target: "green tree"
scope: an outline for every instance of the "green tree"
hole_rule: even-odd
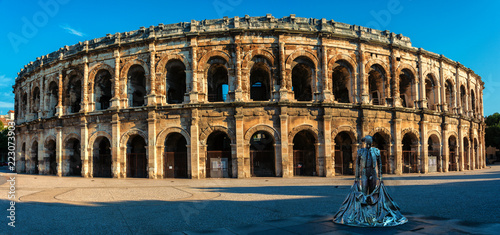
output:
[[[500,148],[500,114],[498,113],[494,113],[494,114],[487,116],[485,121],[487,126],[486,129],[485,138],[486,146],[492,146],[498,148]]]

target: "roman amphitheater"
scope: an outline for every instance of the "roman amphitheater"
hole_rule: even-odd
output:
[[[485,168],[485,127],[483,115],[483,81],[472,70],[443,56],[412,46],[410,39],[402,35],[324,19],[302,18],[291,15],[280,19],[267,15],[263,17],[237,17],[144,27],[134,31],[113,34],[61,48],[26,65],[19,73],[14,87],[17,129],[17,172],[32,174],[72,175],[86,177],[204,178],[277,176],[281,177],[310,176],[332,177],[353,174],[354,161],[360,140],[365,134],[374,136],[375,146],[381,149],[384,174],[395,174],[459,171]]]

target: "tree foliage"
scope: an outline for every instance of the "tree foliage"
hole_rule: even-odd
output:
[[[486,129],[485,138],[486,146],[492,146],[498,148],[500,148],[500,114],[498,113],[494,113],[493,115],[487,116],[485,121],[487,126]]]

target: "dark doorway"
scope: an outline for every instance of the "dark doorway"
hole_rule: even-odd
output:
[[[414,134],[408,133],[404,135],[402,142],[403,146],[402,145],[403,161],[403,173],[418,173],[418,158],[417,153],[418,141],[417,137]]]
[[[457,144],[457,140],[455,136],[450,136],[448,140],[449,150],[449,163],[448,170],[451,171],[458,171],[458,163]]]
[[[465,170],[471,170],[470,167],[469,155],[470,152],[469,141],[467,137],[464,137],[463,140],[463,150],[464,148],[463,156],[464,166]]]
[[[167,102],[167,103],[172,104],[179,104],[183,102],[186,91],[186,78],[185,67],[183,63],[179,60],[172,60],[167,63],[166,68],[167,73],[166,78]]]
[[[386,134],[380,134],[384,132],[379,132],[381,133],[375,133],[373,136],[373,147],[378,148],[380,151],[380,155],[382,167],[382,172],[383,174],[387,174],[391,173],[391,169],[389,161],[388,150],[389,147],[387,141],[389,137],[388,138]],[[383,137],[387,137],[387,139],[385,138]]]
[[[164,164],[163,163],[164,175],[165,178],[188,178],[188,169],[187,148],[187,144],[186,140],[182,134],[178,133],[170,133],[167,137],[165,141]]]
[[[251,173],[253,177],[275,177],[275,162],[274,141],[273,137],[268,133],[263,131],[259,131],[252,136],[250,140],[250,153],[251,169]]]
[[[228,88],[228,71],[226,67],[226,62],[224,59],[217,57],[210,59],[207,63],[211,64],[210,68],[209,68],[207,76],[208,88],[208,102],[221,102],[227,100]]]
[[[34,175],[35,174],[39,174],[39,168],[38,151],[38,142],[36,141],[35,140],[32,146],[32,150],[31,152],[33,164],[34,170],[32,171]]]
[[[148,178],[147,171],[146,145],[144,138],[138,135],[134,135],[136,136],[131,136],[127,144],[127,177],[136,178]]]
[[[268,66],[263,62],[259,62],[254,64],[251,70],[250,75],[250,98],[254,101],[262,101],[269,100],[270,94],[270,82],[271,78]]]
[[[129,101],[129,106],[136,107],[145,105],[146,87],[146,82],[145,71],[143,67],[139,65],[134,65],[130,67],[127,75],[128,81],[128,92],[127,90]]]
[[[434,134],[428,137],[428,150],[429,168],[429,172],[437,171],[438,172],[443,172],[443,164],[442,157],[440,153],[440,145],[439,138]]]
[[[112,177],[112,169],[111,146],[109,140],[105,137],[100,137],[95,141],[93,149],[94,149],[93,154],[93,177]]]
[[[70,139],[66,144],[66,151],[69,159],[69,170],[68,175],[71,176],[81,176],[82,162],[81,160],[80,141],[76,139]]]
[[[112,78],[110,73],[108,70],[102,69],[97,73],[95,77],[94,92],[95,98],[96,110],[104,110],[109,108],[110,106],[110,101],[112,97]]]
[[[56,151],[56,143],[54,140],[50,140],[46,145],[46,156],[45,162],[49,164],[49,170],[48,174],[51,175],[57,175],[57,170]]]
[[[296,134],[293,140],[293,167],[295,176],[317,176],[316,167],[316,154],[315,145],[316,139],[313,134],[308,131],[303,130]]]
[[[206,177],[209,178],[232,178],[232,167],[231,146],[231,142],[229,136],[225,133],[221,131],[215,131],[208,136],[207,143],[207,148]]]
[[[340,103],[350,103],[349,95],[349,91],[350,83],[352,72],[351,66],[344,60],[340,60],[334,64],[335,68],[333,69],[332,80],[332,91],[336,101]]]
[[[343,175],[354,175],[354,161],[352,157],[352,140],[347,132],[343,131],[338,134],[335,138],[335,170],[336,174]]]

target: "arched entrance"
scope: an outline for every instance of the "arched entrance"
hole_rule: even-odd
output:
[[[225,133],[221,131],[216,131],[211,133],[207,139],[207,151],[206,174],[206,178],[232,178],[232,167],[231,146],[231,142],[229,136]]]
[[[134,135],[129,138],[127,145],[127,177],[136,178],[148,178],[147,171],[147,166],[146,147],[146,143],[143,137],[139,135]]]
[[[389,138],[385,133],[381,132],[378,132],[373,135],[373,147],[378,148],[380,151],[382,167],[382,172],[383,174],[387,174],[391,173],[391,167],[388,153],[389,145],[388,141],[390,140],[390,136]]]
[[[455,136],[450,136],[448,140],[449,150],[449,163],[448,170],[451,171],[458,171],[458,163],[457,144],[457,140]]]
[[[354,160],[352,156],[352,145],[353,141],[352,140],[347,132],[343,131],[338,134],[335,138],[335,173],[338,175],[354,175]]]
[[[105,137],[100,137],[94,142],[93,151],[93,155],[92,159],[93,165],[93,177],[112,177],[112,171],[111,167],[112,162],[111,153],[111,148],[110,141]]]
[[[474,139],[474,153],[475,157],[474,155],[475,162],[474,167],[475,169],[479,169],[479,154],[478,143],[477,139]]]
[[[22,167],[20,172],[22,173],[26,173],[28,172],[27,167],[27,160],[29,159],[26,159],[26,143],[23,143],[22,146],[22,150],[21,161],[24,168],[24,170]]]
[[[296,134],[293,140],[293,162],[294,176],[317,176],[316,165],[316,152],[315,147],[316,139],[313,134],[309,131],[303,130]]]
[[[433,134],[429,136],[428,141],[428,147],[427,145],[428,151],[428,156],[429,172],[442,172],[444,171],[443,166],[443,162],[440,151],[440,145],[439,138],[435,135]]]
[[[250,140],[250,150],[251,172],[252,177],[272,177],[276,176],[275,171],[275,160],[274,143],[274,139],[272,135],[267,132],[263,131],[259,131],[254,133]]]
[[[164,178],[188,178],[188,171],[187,148],[187,144],[186,140],[182,134],[178,133],[170,133],[165,140],[164,159],[163,169],[164,173]]]
[[[69,140],[68,140],[66,144],[66,157],[65,157],[69,162],[69,167],[67,175],[72,176],[81,176],[82,174],[81,172],[82,166],[80,146],[80,141],[77,139],[73,138]]]
[[[56,142],[53,140],[49,140],[46,144],[45,146],[46,150],[46,156],[44,160],[45,164],[48,164],[48,174],[51,175],[56,175],[57,173],[56,151]]]
[[[463,140],[463,147],[464,151],[463,153],[464,169],[467,170],[471,170],[470,165],[470,148],[469,141],[467,137],[464,137]]]
[[[38,142],[36,141],[34,141],[32,145],[32,149],[31,153],[33,165],[33,171],[30,171],[34,174],[39,174],[39,168],[38,151]]]
[[[402,140],[403,166],[403,173],[418,173],[418,157],[417,153],[418,145],[418,138],[412,133],[408,133],[406,134],[405,134]]]

